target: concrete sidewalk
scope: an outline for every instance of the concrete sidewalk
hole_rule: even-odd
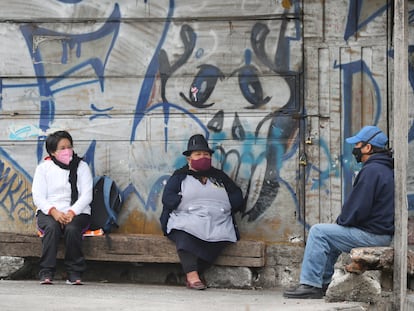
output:
[[[333,303],[326,303],[323,299],[311,300],[301,300],[283,299],[281,290],[249,290],[209,289],[202,291],[189,290],[180,286],[168,286],[116,283],[87,283],[82,286],[67,285],[62,281],[58,281],[51,285],[39,285],[39,281],[18,281],[0,280],[0,310],[4,311],[35,310],[47,311],[52,310],[73,310],[80,311],[87,310],[100,311],[111,310],[176,311],[219,311],[223,310],[240,311],[265,311],[288,310],[309,311],[340,310],[355,311],[365,310],[362,304],[349,302]]]

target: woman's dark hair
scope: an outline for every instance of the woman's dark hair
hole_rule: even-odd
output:
[[[49,135],[46,140],[46,150],[50,156],[57,150],[57,146],[60,140],[64,138],[68,139],[73,147],[73,140],[70,134],[66,131],[58,131]]]

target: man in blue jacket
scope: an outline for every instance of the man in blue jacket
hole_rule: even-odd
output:
[[[339,256],[343,252],[349,253],[352,248],[358,247],[381,246],[389,246],[394,233],[394,169],[392,153],[386,146],[388,142],[387,136],[376,126],[365,126],[354,136],[347,138],[346,143],[355,144],[352,152],[358,162],[362,162],[363,166],[355,179],[351,193],[345,202],[335,224],[317,224],[311,227],[305,249],[300,278],[300,286],[284,291],[284,297],[300,299],[317,299],[322,298],[331,280],[334,270],[334,266]]]

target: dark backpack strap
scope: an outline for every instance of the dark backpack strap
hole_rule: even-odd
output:
[[[109,224],[113,224],[117,227],[119,226],[118,225],[116,217],[115,212],[112,205],[111,198],[111,192],[113,184],[113,181],[109,178],[105,176],[103,188],[104,202],[105,206],[110,217],[109,222]]]
[[[108,211],[112,209],[110,202],[110,196],[111,192],[112,182],[110,179],[105,176],[104,177],[103,193],[104,197],[104,203],[107,208]]]
[[[95,187],[101,178],[104,178],[101,176],[95,176],[93,179],[93,188],[95,188]]]
[[[104,204],[109,216],[109,218],[108,222],[104,225],[105,227],[109,226],[110,227],[112,222],[114,222],[116,226],[115,217],[112,210],[110,202],[110,197],[112,185],[112,180],[106,176],[103,176],[104,180],[103,185],[103,194]],[[112,241],[109,235],[110,232],[106,230],[106,227],[104,231],[105,233],[105,238],[108,249],[111,250],[112,248]]]

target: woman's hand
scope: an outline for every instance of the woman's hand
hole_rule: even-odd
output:
[[[65,225],[71,222],[74,216],[73,212],[69,211],[68,213],[64,213],[56,209],[52,209],[50,213],[51,216],[58,222],[62,225]]]
[[[73,211],[69,210],[65,215],[66,217],[67,223],[70,223],[73,219],[75,217],[75,213]]]

